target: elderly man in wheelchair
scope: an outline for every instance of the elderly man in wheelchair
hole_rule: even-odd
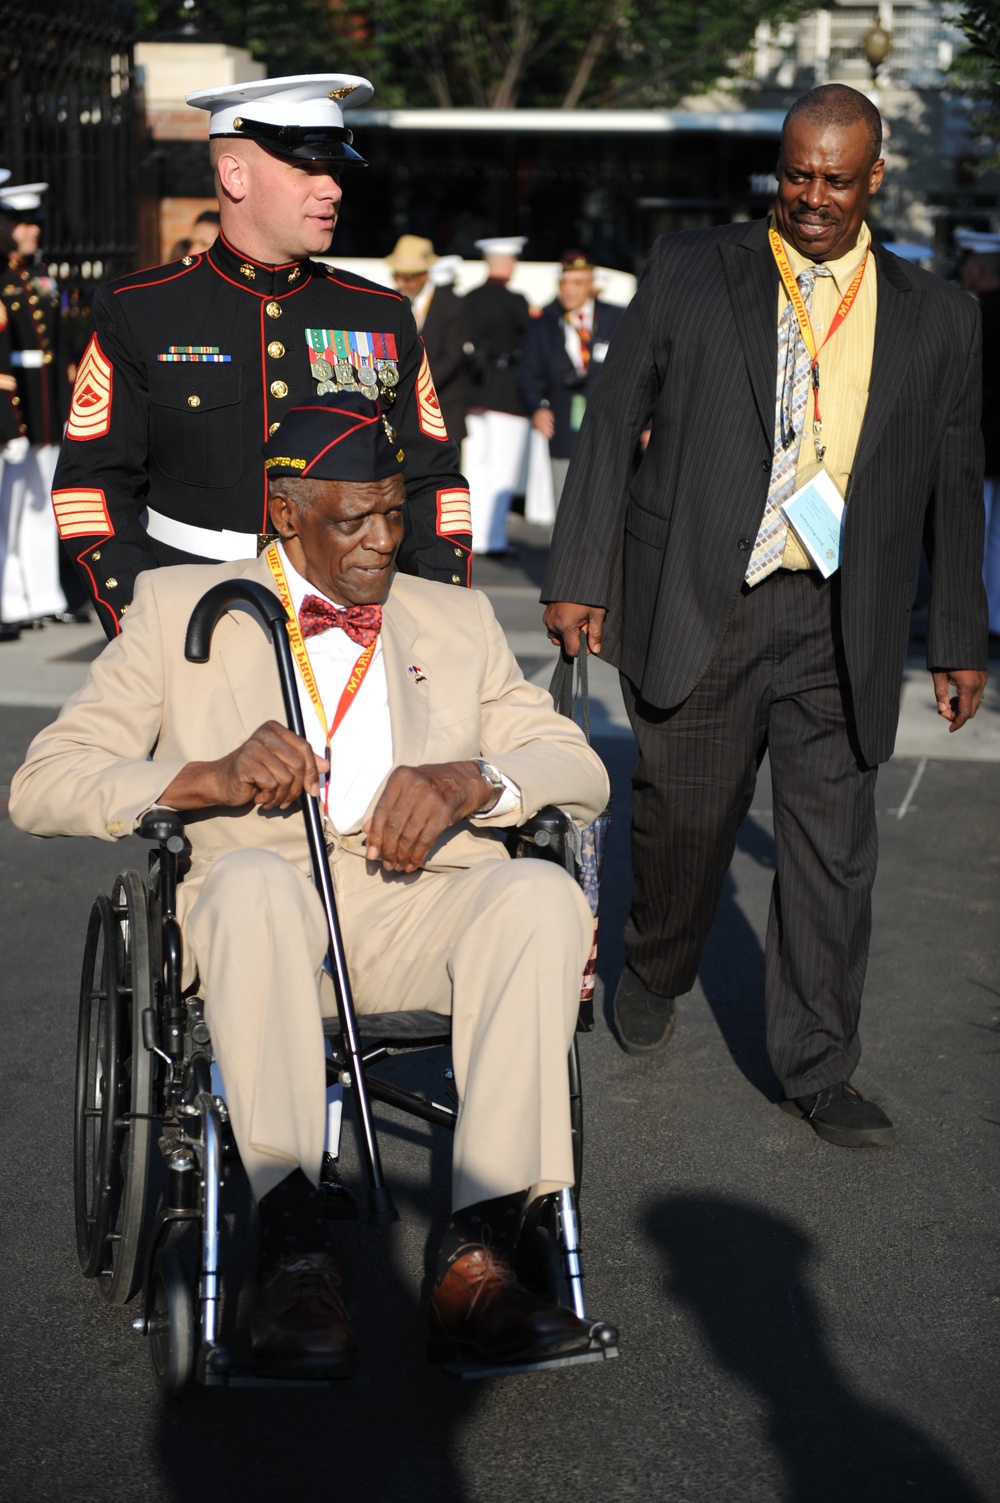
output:
[[[593,938],[592,914],[575,881],[553,863],[509,860],[502,834],[551,803],[585,824],[606,804],[607,775],[581,734],[521,673],[483,595],[394,573],[404,522],[403,456],[388,421],[368,397],[343,391],[290,412],[264,449],[274,541],[255,561],[144,572],[122,631],[93,664],[87,682],[32,745],[11,789],[12,820],[37,835],[88,835],[113,840],[139,829],[159,837],[157,900],[164,934],[152,934],[152,1005],[132,1015],[129,1153],[114,1172],[128,1177],[147,1118],[171,1117],[171,1185],[183,1181],[183,1143],[204,1147],[213,1113],[211,1089],[163,1098],[162,1079],[179,1080],[209,1036],[232,1133],[258,1209],[259,1281],[251,1322],[254,1369],[265,1377],[334,1377],[352,1371],[358,1349],[320,1190],[328,1081],[323,1022],[336,1012],[330,973],[331,921],[314,882],[301,807],[315,799],[360,1031],[372,1015],[424,1010],[449,1015],[457,1102],[450,1219],[440,1249],[430,1311],[431,1360],[523,1367],[589,1351],[595,1328],[579,1313],[526,1287],[515,1274],[518,1238],[538,1206],[575,1183],[567,1072],[582,973]],[[211,586],[236,579],[276,594],[293,653],[304,738],[282,723],[279,666],[259,620],[235,603],[219,617],[207,663],[185,658],[185,635],[193,609]],[[132,948],[116,987],[142,982],[136,903],[118,884],[104,944],[124,930]],[[102,1119],[115,1044],[97,1040],[97,1080],[82,1115]],[[145,1112],[134,1094],[144,1059],[161,1071],[159,1093]],[[175,891],[184,971],[173,939],[174,883],[162,875],[183,845],[185,874]],[[81,1235],[91,1267],[114,1279],[114,1258],[92,1250],[94,1211]],[[88,1019],[109,1006],[107,963],[87,992]],[[192,1013],[155,1005],[173,987],[177,998],[203,997]],[[201,1301],[214,1301],[216,1269],[202,1265]],[[201,1215],[214,1195],[208,1163]],[[169,1215],[185,1215],[180,1189]]]

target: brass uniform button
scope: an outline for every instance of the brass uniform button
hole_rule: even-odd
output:
[[[35,308],[32,312],[32,316],[35,321],[39,322],[43,319],[43,314],[41,310]]]
[[[188,406],[194,409],[198,408],[201,404],[201,400],[199,396],[192,394],[187,399]]]
[[[243,128],[243,122],[241,117],[235,117],[233,121],[233,127],[238,130]]]
[[[185,266],[189,266],[193,264],[193,257],[189,256],[184,256],[181,260],[181,264]]]
[[[271,318],[276,319],[282,317],[282,308],[278,302],[272,300],[265,303],[265,313]]]
[[[288,394],[288,385],[283,381],[279,380],[272,383],[270,387],[270,391],[273,396],[277,398],[285,398]]]
[[[48,365],[52,362],[53,356],[50,350],[46,350],[43,354],[43,364]]]
[[[457,557],[462,557],[462,549],[458,547],[454,547],[454,552]]]
[[[12,311],[19,311],[20,307],[20,302],[16,301],[11,304]]]
[[[457,585],[462,583],[461,577],[457,573],[453,573],[451,577],[451,582]]]
[[[272,341],[267,346],[267,352],[268,356],[274,359],[278,359],[284,356],[286,352],[285,347],[280,341]]]
[[[280,422],[275,422],[270,425],[268,432],[269,437],[273,436],[280,427]]]
[[[101,557],[101,552],[99,549],[94,551],[91,555],[91,560],[95,562],[99,561]]]
[[[113,576],[105,579],[105,587],[112,590],[116,588],[118,583],[117,579]]]
[[[31,294],[28,299],[29,305],[34,306],[39,302],[37,295]]]
[[[120,615],[124,615],[129,609],[129,605],[126,603],[121,607],[120,611]]]

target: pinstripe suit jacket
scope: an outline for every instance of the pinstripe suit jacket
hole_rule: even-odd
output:
[[[778,276],[763,221],[663,236],[657,241],[635,297],[612,340],[600,389],[588,409],[559,510],[542,597],[608,607],[603,653],[658,707],[669,708],[687,698],[720,647],[765,506],[772,459],[776,368]],[[858,741],[869,764],[892,755],[915,574],[922,539],[933,569],[927,660],[933,668],[986,668],[986,605],[981,579],[983,528],[979,311],[971,298],[874,244],[878,306],[869,398],[849,490],[840,576],[843,641]],[[635,464],[637,436],[652,412],[653,435],[645,456]]]

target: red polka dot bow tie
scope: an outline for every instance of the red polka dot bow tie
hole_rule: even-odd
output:
[[[382,616],[382,606],[378,604],[353,606],[343,609],[337,608],[317,595],[307,595],[303,601],[298,614],[303,637],[307,639],[331,628],[340,628],[359,646],[368,647],[375,641],[380,632]]]

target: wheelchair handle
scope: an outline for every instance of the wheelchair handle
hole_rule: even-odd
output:
[[[185,658],[192,662],[205,662],[209,660],[211,639],[215,628],[222,616],[234,604],[245,605],[273,637],[275,625],[284,625],[286,618],[285,610],[279,599],[266,587],[254,581],[237,578],[214,586],[201,598],[193,610],[188,624],[185,641]]]

